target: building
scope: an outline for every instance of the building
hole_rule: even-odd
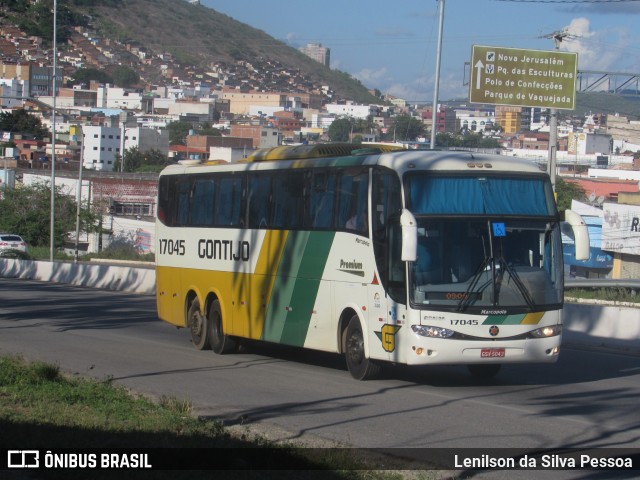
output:
[[[88,125],[81,127],[84,135],[83,156],[83,168],[100,171],[112,171],[116,155],[121,155],[122,142],[121,129],[118,127],[112,127]]]
[[[623,140],[626,142],[634,144],[640,144],[640,121],[630,121],[627,117],[616,115],[607,115],[606,120],[606,127],[605,131],[616,140]]]
[[[0,78],[0,106],[3,108],[13,108],[22,107],[24,103],[25,90],[28,90],[28,83],[23,80]]]
[[[299,133],[304,126],[305,128],[305,122],[299,118],[292,112],[281,111],[279,112],[275,112],[272,121],[273,126],[279,131],[283,138],[288,139],[293,139],[296,133]]]
[[[305,46],[298,49],[307,56],[329,68],[330,68],[330,49],[321,45],[323,44],[317,43],[310,43]]]
[[[157,175],[121,174],[117,177],[98,175],[92,171],[83,178],[81,192],[82,202],[91,205],[94,210],[102,214],[102,234],[92,233],[87,235],[83,234],[79,240],[85,247],[87,253],[97,252],[105,248],[112,242],[120,239],[132,241],[140,253],[153,253],[155,242],[154,219],[156,212],[157,186]],[[62,176],[60,172],[55,179],[56,186],[60,188],[62,193],[76,198],[78,191],[78,176]],[[50,173],[24,173],[23,184],[28,185],[39,183],[50,184]]]
[[[533,150],[546,153],[548,152],[549,140],[549,133],[533,132],[527,132],[518,135],[511,141],[511,148],[526,150]]]
[[[216,107],[215,103],[191,101],[185,101],[176,101],[168,104],[168,115],[182,119],[189,119],[198,123],[207,122],[212,122],[216,117]]]
[[[166,155],[168,154],[169,146],[169,134],[168,130],[159,128],[151,128],[123,125],[121,125],[123,142],[123,153],[132,148],[136,148],[142,152],[152,150],[156,150]]]
[[[613,265],[613,256],[608,252],[602,251],[602,235],[603,213],[602,209],[591,205],[573,200],[571,206],[571,210],[581,215],[587,227],[589,236],[590,252],[588,260],[576,260],[575,255],[575,246],[572,229],[567,225],[563,223],[562,230],[563,255],[565,266],[565,276],[584,278],[606,278],[610,276]]]
[[[495,110],[495,121],[501,128],[504,134],[514,134],[520,132],[522,129],[522,107],[510,106],[496,105]]]
[[[569,134],[568,153],[571,154],[579,155],[602,154],[610,154],[612,146],[612,136],[608,134],[581,132],[572,132]]]
[[[30,97],[45,96],[49,96],[53,95],[53,76],[51,67],[42,67],[32,64],[16,64],[0,62],[0,78],[20,80],[24,82],[23,92]],[[56,78],[56,89],[62,85],[63,77],[63,69],[58,66]]]
[[[327,104],[325,107],[328,113],[337,116],[346,116],[361,119],[366,119],[370,116],[374,116],[378,114],[378,107],[374,105],[362,105],[351,102],[347,102],[346,104]]]
[[[635,279],[640,278],[640,205],[635,204],[605,203],[603,207],[602,250],[613,252],[614,258],[612,274],[612,278],[621,279]],[[627,194],[627,198],[636,198],[635,203],[640,203],[640,192],[633,195]]]
[[[253,148],[271,148],[279,146],[281,143],[281,134],[276,128],[259,125],[233,124],[232,123],[230,132],[232,137],[252,138],[252,142]]]
[[[229,101],[229,112],[236,115],[248,115],[252,105],[259,105],[267,107],[278,107],[283,110],[293,106],[288,97],[287,94],[279,93],[255,92],[242,92],[239,90],[223,91],[223,100]]]
[[[98,86],[96,97],[96,106],[99,108],[112,108],[128,110],[142,110],[143,95],[135,90],[116,87],[107,84]]]
[[[442,133],[447,132],[452,133],[456,131],[456,112],[452,109],[441,106],[436,113],[436,133]],[[432,109],[431,108],[421,111],[422,123],[426,126],[427,130],[431,131],[432,127],[433,117]],[[484,129],[484,122],[481,128]]]

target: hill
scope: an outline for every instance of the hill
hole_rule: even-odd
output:
[[[228,16],[201,5],[194,5],[182,0],[113,0],[109,2],[76,2],[76,9],[91,17],[91,23],[104,37],[124,43],[133,43],[144,47],[155,53],[168,52],[185,67],[207,69],[215,63],[235,63],[242,60],[253,62],[260,60],[274,60],[288,69],[301,71],[314,82],[330,86],[339,97],[366,103],[379,102],[360,82],[344,72],[332,70],[306,56],[297,50],[259,30],[237,21]]]
[[[576,109],[569,114],[582,117],[591,113],[618,114],[626,117],[632,120],[636,120],[640,119],[640,96],[636,95],[613,94],[598,92],[585,92],[577,94],[576,103]]]

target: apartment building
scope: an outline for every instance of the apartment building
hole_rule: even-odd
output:
[[[51,67],[42,67],[32,64],[21,64],[0,62],[0,78],[20,80],[24,82],[23,93],[27,96],[32,97],[53,95],[53,76]],[[56,88],[61,88],[63,77],[63,68],[57,67]]]
[[[86,125],[81,128],[84,134],[83,157],[83,164],[84,168],[100,171],[112,171],[116,155],[120,155],[122,146],[121,128],[117,127],[113,127]]]
[[[307,56],[329,68],[330,66],[330,48],[324,47],[319,43],[310,43],[305,46],[298,49]]]

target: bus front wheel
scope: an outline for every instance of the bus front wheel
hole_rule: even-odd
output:
[[[347,327],[345,338],[345,348],[344,348],[347,366],[350,373],[356,380],[367,380],[375,378],[381,373],[381,366],[366,356],[364,344],[364,337],[358,316],[353,316]]]
[[[196,297],[192,302],[187,313],[188,323],[190,330],[192,342],[196,349],[201,350],[206,350],[210,349],[209,330],[209,323],[205,316],[201,314],[199,301]]]
[[[230,336],[224,333],[221,310],[219,300],[214,300],[209,311],[209,321],[211,328],[211,349],[217,354],[226,354],[235,351],[237,347],[237,342]]]

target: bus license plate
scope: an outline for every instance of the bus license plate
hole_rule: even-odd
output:
[[[492,358],[505,357],[505,349],[503,348],[483,348],[485,349],[481,349],[481,355],[480,353],[481,358]]]

